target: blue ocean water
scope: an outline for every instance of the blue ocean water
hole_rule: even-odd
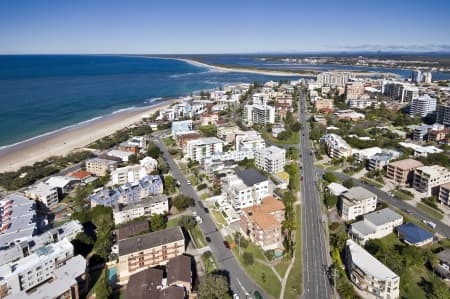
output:
[[[194,91],[214,88],[229,83],[292,79],[298,77],[276,77],[256,74],[215,72],[205,68],[195,66],[183,61],[167,59],[136,57],[80,55],[2,55],[0,59],[0,146],[11,144],[122,109],[147,105],[149,100],[161,97],[165,98],[187,95]]]

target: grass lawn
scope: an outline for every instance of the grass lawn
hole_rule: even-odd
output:
[[[178,223],[180,219],[180,217],[176,217],[174,218],[170,218],[172,219],[168,220],[167,224],[167,228],[171,228],[179,225],[178,224]]]
[[[443,220],[443,214],[437,210],[425,204],[419,202],[416,207],[425,213],[429,216],[433,218],[441,220],[442,218]]]
[[[197,177],[193,175],[192,175],[188,178],[192,185],[196,186],[196,184],[197,186],[199,182]]]
[[[413,198],[409,195],[403,192],[395,190],[392,191],[392,192],[394,196],[395,196],[401,199],[402,200],[412,200]]]
[[[263,131],[262,134],[263,138],[269,140],[271,143],[280,145],[291,144],[297,144],[301,141],[300,140],[299,132],[293,132],[289,139],[285,140],[282,141],[275,138],[269,133],[265,131]]]
[[[192,229],[190,231],[191,235],[196,246],[196,248],[200,248],[205,247],[207,243],[205,238],[203,234],[198,225],[197,225]]]
[[[209,210],[215,220],[215,222],[222,226],[228,226],[228,224],[223,216],[220,211],[209,209],[211,210]]]
[[[260,263],[255,260],[252,265],[244,265],[243,260],[243,254],[244,250],[241,249],[241,256],[238,255],[238,248],[236,247],[232,249],[235,255],[247,273],[252,277],[255,282],[269,294],[276,298],[280,298],[281,284],[277,277],[270,267]],[[250,249],[250,245],[245,251],[253,253],[253,249]],[[252,289],[248,291],[253,292]],[[255,259],[257,257],[254,255]]]
[[[302,291],[302,254],[301,231],[301,226],[299,221],[296,229],[295,236],[295,240],[296,244],[295,249],[295,263],[291,270],[287,279],[285,290],[284,298],[288,299],[293,298],[299,298]],[[296,206],[296,219],[300,219],[299,218],[301,214],[300,206]]]
[[[274,267],[280,276],[283,278],[285,275],[290,262],[290,260],[288,260],[282,259],[278,264],[274,266]]]
[[[371,179],[367,177],[362,177],[361,180],[366,182],[367,183],[376,186],[374,187],[382,188],[384,185],[377,181],[373,179]]]

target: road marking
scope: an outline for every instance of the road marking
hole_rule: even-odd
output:
[[[238,284],[244,292],[245,295],[249,294],[248,293],[247,291],[242,284],[239,279],[240,278],[236,278],[236,280]]]

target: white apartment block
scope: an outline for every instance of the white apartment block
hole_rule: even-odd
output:
[[[333,159],[337,159],[350,157],[352,154],[352,149],[350,145],[340,136],[335,134],[330,133],[325,135],[324,134],[323,141],[325,144],[328,156]]]
[[[140,165],[132,165],[134,166],[129,166],[118,168],[112,172],[111,173],[111,180],[113,185],[122,185],[128,183],[133,183],[138,181],[147,175],[146,169]]]
[[[389,80],[384,80],[382,84],[382,94],[391,98],[395,100],[398,100],[403,103],[406,102],[410,102],[414,98],[419,96],[419,90],[416,86],[402,82],[395,81]]]
[[[55,206],[58,202],[58,193],[57,188],[46,183],[41,182],[28,188],[24,191],[24,192],[26,196],[39,201],[46,205],[49,209]]]
[[[116,161],[106,159],[98,158],[94,158],[86,161],[86,171],[87,171],[97,176],[102,176],[106,175],[107,172],[111,172],[115,170],[117,166],[118,162]]]
[[[215,137],[209,137],[207,138],[202,138],[188,141],[186,147],[186,153],[185,157],[194,161],[201,162],[203,158],[208,157],[216,153],[219,153],[223,151],[223,141]]]
[[[351,281],[362,291],[370,293],[374,298],[385,299],[397,299],[400,295],[400,277],[374,257],[359,245],[350,239],[346,241],[345,255],[344,262],[345,260],[346,269]]]
[[[242,131],[235,136],[235,147],[236,151],[253,150],[253,151],[257,149],[265,148],[266,145],[264,140],[259,132],[252,130],[250,131]]]
[[[165,214],[169,212],[169,199],[165,196],[154,196],[137,202],[133,202],[126,204],[116,204],[113,210],[113,214],[114,222],[117,225],[123,223],[128,222],[134,219],[144,216],[150,216],[158,214]]]
[[[244,169],[246,170],[236,169],[236,175],[229,176],[223,179],[223,189],[227,196],[230,203],[237,212],[244,208],[256,205],[261,204],[262,199],[269,195],[270,195],[269,188],[269,179],[260,174],[259,172],[254,169]]]
[[[409,113],[411,117],[418,115],[422,117],[426,117],[429,114],[435,111],[436,111],[436,98],[433,98],[428,95],[424,95],[422,96],[416,97],[412,99],[411,104],[410,111]]]
[[[450,172],[447,168],[436,165],[431,166],[426,166],[420,167],[415,169],[414,176],[413,185],[414,189],[420,192],[424,193],[428,196],[435,194],[437,194],[438,190],[438,186],[446,183],[450,182]]]
[[[275,146],[271,146],[261,149],[257,149],[255,152],[255,163],[256,167],[263,170],[268,173],[274,174],[283,171],[286,161],[285,154],[286,156],[286,150]]]
[[[267,105],[261,105],[256,104],[252,105],[245,105],[244,110],[243,116],[245,121],[247,125],[251,126],[254,124],[264,125],[271,124],[275,123],[275,107]]]
[[[352,99],[348,100],[348,102],[349,108],[353,109],[357,108],[358,109],[363,109],[374,106],[378,106],[379,103],[376,100],[368,98],[360,98],[356,99]]]
[[[231,151],[216,153],[211,155],[211,156],[203,158],[203,164],[206,165],[213,163],[211,162],[226,161],[237,161],[235,162],[241,161],[245,159],[254,159],[255,152],[254,150],[244,149],[246,150],[236,151]]]
[[[403,216],[399,214],[388,208],[386,208],[381,210],[370,213],[364,216],[363,220],[356,222],[352,224],[350,229],[349,234],[353,240],[363,245],[365,244],[365,242],[371,239],[379,239],[384,237],[392,233],[395,227],[400,226],[403,222]]]
[[[317,75],[317,84],[319,88],[323,86],[329,86],[344,87],[351,77],[351,74],[346,72],[324,72]]]
[[[0,280],[0,292],[8,294],[16,294],[23,291],[27,291],[41,284],[50,279],[55,278],[54,275],[58,268],[62,267],[67,260],[73,257],[74,249],[72,244],[67,239],[63,239],[62,241],[42,247],[35,252],[28,256],[0,267],[0,271],[1,275]]]
[[[375,210],[377,202],[377,196],[363,187],[358,186],[352,188],[345,192],[341,195],[340,204],[342,215],[343,220],[348,221],[356,219],[358,216],[366,214]]]

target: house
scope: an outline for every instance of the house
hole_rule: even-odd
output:
[[[345,242],[346,243],[344,260],[347,272],[353,284],[360,290],[369,294],[374,298],[393,299],[399,298],[400,294],[400,277],[356,243],[350,239]]]
[[[433,268],[442,278],[446,279],[450,279],[450,249],[445,249],[440,252],[437,255],[439,261],[437,265]]]
[[[261,204],[242,209],[242,214],[240,220],[240,226],[242,231],[255,243],[263,248],[263,250],[268,250],[272,249],[283,248],[282,244],[283,240],[282,223],[285,219],[284,212],[285,208],[283,202],[271,196],[269,196],[262,199]]]
[[[388,163],[386,176],[390,179],[395,181],[397,184],[401,185],[412,184],[413,180],[414,174],[415,169],[424,165],[421,162],[413,159],[406,159]]]
[[[325,144],[326,150],[329,157],[333,159],[337,159],[350,157],[352,154],[352,148],[341,136],[331,133],[330,133],[323,136],[322,140]]]
[[[39,201],[47,207],[49,208],[53,208],[58,202],[59,196],[57,187],[49,185],[49,184],[42,182],[41,182],[29,187],[24,190],[24,194],[28,197]]]
[[[8,194],[8,195],[0,199],[0,248],[6,248],[10,246],[27,240],[37,233],[38,227],[37,222],[36,205],[34,200],[15,194]]]
[[[388,235],[393,232],[394,228],[402,224],[403,222],[403,217],[399,214],[388,208],[387,208],[364,215],[363,220],[351,224],[349,234],[353,240],[363,245],[365,244],[365,242],[371,239],[379,239],[384,237]]]
[[[188,297],[192,287],[192,283],[191,258],[187,256],[181,255],[169,260],[166,267],[167,277],[164,279],[164,272],[162,269],[150,268],[144,270],[130,276],[125,293],[125,298],[130,299],[155,298],[156,299],[184,299]]]
[[[235,210],[239,211],[243,208],[250,207],[257,204],[260,204],[262,199],[270,194],[269,191],[269,179],[261,174],[254,168],[244,169],[237,168],[234,175],[226,176],[222,181],[222,186],[223,190],[227,195],[228,199]]]
[[[154,196],[141,200],[137,202],[132,202],[125,204],[120,203],[116,202],[113,209],[113,214],[114,222],[116,225],[133,220],[140,217],[147,216],[151,216],[157,214],[165,214],[169,212],[169,201],[167,196]]]
[[[415,190],[426,194],[427,196],[436,195],[439,193],[439,185],[441,185],[450,182],[450,171],[445,167],[440,166],[436,165],[430,166],[424,166],[416,168],[414,174],[413,186]]]
[[[413,246],[420,247],[429,244],[433,243],[433,236],[432,234],[413,223],[405,223],[397,228],[398,238],[403,241],[407,244]]]
[[[185,240],[181,228],[179,226],[145,234],[133,237],[127,239],[119,240],[118,244],[119,252],[119,278],[121,282],[127,281],[129,276],[150,267],[154,267],[160,265],[165,265],[172,258],[181,255],[185,252]]]
[[[134,155],[134,153],[129,151],[116,150],[112,150],[108,152],[107,151],[107,155],[111,157],[119,158],[122,162],[128,162],[129,157],[133,155]]]
[[[283,171],[286,163],[285,154],[286,156],[286,150],[272,145],[266,148],[261,148],[254,151],[255,162],[255,166],[260,169],[268,173],[274,174]]]
[[[87,184],[90,180],[92,176],[93,175],[89,172],[84,170],[78,170],[78,171],[70,173],[68,176],[80,181],[82,185],[83,184]]]
[[[2,298],[8,294],[8,298],[48,298],[44,295],[51,295],[51,297],[57,297],[64,294],[69,296],[62,298],[78,298],[78,285],[77,281],[85,274],[86,266],[86,260],[80,255],[74,257],[74,246],[66,239],[53,244],[50,244],[23,258],[0,267],[1,278],[0,279],[0,295]],[[34,288],[33,292],[27,292]]]
[[[86,171],[87,171],[97,176],[103,176],[112,171],[116,169],[118,162],[118,161],[100,158],[95,158],[91,159],[86,160]]]
[[[354,220],[358,216],[366,214],[375,210],[377,202],[377,196],[363,187],[356,186],[341,194],[340,207],[342,214],[342,218],[346,221]]]
[[[191,140],[187,142],[186,149],[185,158],[190,159],[194,161],[201,162],[203,158],[207,157],[215,153],[223,152],[223,141],[215,137],[208,137],[206,138],[202,138],[195,140]]]

